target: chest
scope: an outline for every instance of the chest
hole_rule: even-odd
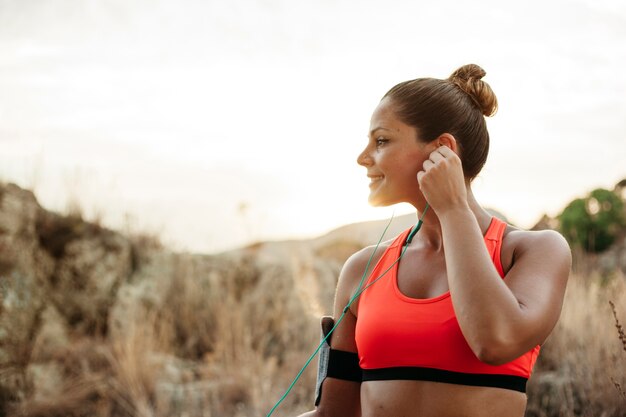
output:
[[[399,291],[404,295],[411,298],[420,299],[427,299],[437,297],[449,291],[445,254],[443,251],[437,252],[429,251],[419,248],[412,251],[407,251],[398,264],[396,281]],[[499,253],[490,253],[491,258],[499,256],[505,275],[513,264],[513,247],[506,240],[502,242]]]
[[[435,254],[422,250],[414,250],[405,254],[398,264],[397,277],[397,287],[402,294],[408,297],[418,299],[426,299],[436,297],[447,292],[449,288],[448,284],[445,257],[441,254]]]

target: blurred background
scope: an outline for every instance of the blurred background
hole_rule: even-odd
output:
[[[331,313],[337,277],[348,255],[377,241],[391,213],[396,213],[388,237],[408,227],[416,221],[410,207],[371,208],[367,205],[368,179],[355,159],[366,143],[370,115],[385,92],[398,82],[419,77],[445,78],[462,64],[479,63],[499,100],[499,112],[487,121],[491,136],[490,158],[472,187],[480,203],[519,227],[536,230],[556,229],[566,237],[573,251],[573,265],[560,321],[545,343],[528,387],[527,417],[626,416],[626,203],[626,3],[620,0],[481,1],[231,0],[0,0],[0,416],[39,417],[263,417],[275,405],[318,343],[320,316]],[[273,416],[294,416],[313,407],[315,369],[308,369]]]
[[[394,209],[374,209],[367,205],[368,179],[354,160],[365,144],[371,113],[384,93],[399,81],[428,76],[444,78],[460,65],[473,62],[483,67],[501,105],[498,114],[488,121],[492,139],[490,159],[474,186],[479,201],[506,214],[511,222],[530,229],[544,213],[555,215],[565,203],[591,187],[610,187],[624,176],[626,116],[626,6],[619,0],[535,1],[514,4],[485,0],[477,2],[372,1],[200,0],[0,0],[0,177],[34,191],[42,205],[55,210],[80,209],[85,217],[115,228],[134,227],[155,232],[171,247],[198,252],[221,251],[259,240],[312,237],[347,223],[388,217]],[[395,213],[409,213],[412,208],[399,206]]]

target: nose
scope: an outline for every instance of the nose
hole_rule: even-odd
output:
[[[372,158],[370,157],[368,147],[366,147],[358,156],[356,162],[360,165],[366,167],[371,166],[372,162]]]

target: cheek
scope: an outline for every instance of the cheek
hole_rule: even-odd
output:
[[[423,164],[426,159],[421,155],[408,155],[403,163],[406,172],[412,175],[416,175],[419,171],[423,170]]]
[[[405,189],[418,185],[417,178],[417,174],[419,170],[415,163],[410,164],[406,163],[403,167],[397,171],[396,176],[396,183],[401,187]]]

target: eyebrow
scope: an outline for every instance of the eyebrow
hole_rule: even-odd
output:
[[[392,132],[392,130],[387,128],[381,127],[377,127],[373,129],[372,129],[369,134],[372,135],[378,130],[384,130]]]

